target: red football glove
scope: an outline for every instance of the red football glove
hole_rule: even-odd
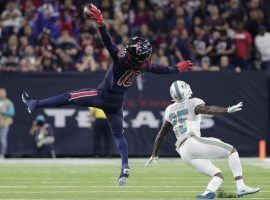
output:
[[[187,60],[186,61],[182,61],[177,63],[177,67],[180,72],[187,71],[192,71],[193,67],[193,63],[191,61]]]
[[[103,16],[101,12],[95,5],[91,4],[89,5],[91,6],[86,6],[84,10],[86,16],[94,20],[100,25],[104,24],[104,21]]]

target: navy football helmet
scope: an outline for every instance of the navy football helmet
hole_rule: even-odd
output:
[[[127,42],[123,44],[124,46],[131,55],[133,59],[134,60],[139,63],[143,63],[151,56],[152,52],[152,47],[148,39],[147,39],[140,37],[132,37],[134,38],[130,38]]]

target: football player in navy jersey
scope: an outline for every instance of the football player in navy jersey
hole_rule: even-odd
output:
[[[153,65],[151,63],[151,58],[152,48],[150,43],[147,39],[139,37],[134,37],[124,44],[124,49],[121,50],[113,43],[104,23],[103,16],[99,9],[92,4],[84,8],[84,13],[86,17],[95,21],[99,26],[99,31],[104,44],[113,60],[113,65],[108,70],[103,80],[99,85],[97,89],[86,88],[80,90],[72,91],[48,98],[38,100],[31,98],[25,91],[22,95],[22,100],[26,105],[29,112],[32,113],[38,108],[45,107],[55,107],[69,105],[76,105],[88,107],[96,107],[104,110],[110,125],[113,136],[118,146],[122,160],[122,164],[118,185],[120,186],[124,185],[127,181],[130,171],[128,164],[128,145],[123,133],[123,104],[126,92],[131,85],[134,78],[144,72],[150,72],[160,74],[178,73],[184,71],[192,70],[193,63],[190,61],[183,61],[172,67],[165,67]]]

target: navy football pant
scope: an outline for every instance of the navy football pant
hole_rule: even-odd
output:
[[[118,146],[120,153],[122,161],[122,166],[125,167],[128,165],[128,145],[126,140],[123,134],[123,109],[124,95],[109,94],[108,92],[104,91],[99,91],[89,88],[85,88],[87,89],[83,89],[69,92],[48,98],[39,100],[37,102],[37,107],[57,107],[67,105],[77,105],[87,107],[96,107],[101,109],[105,112],[108,121],[110,125],[113,136]]]

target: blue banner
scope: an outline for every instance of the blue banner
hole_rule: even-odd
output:
[[[258,142],[262,139],[268,140],[269,126],[269,121],[268,78],[265,74],[252,72],[236,73],[229,73],[195,72],[193,73],[184,73],[176,75],[157,75],[147,74],[138,78],[128,92],[124,109],[124,121],[125,133],[129,143],[129,154],[132,156],[149,156],[152,150],[154,140],[163,120],[163,116],[166,106],[171,103],[170,99],[169,90],[170,85],[175,79],[183,80],[190,84],[195,96],[204,100],[207,105],[217,105],[226,107],[237,103],[243,100],[244,106],[243,111],[238,113],[219,116],[203,116],[202,125],[202,135],[208,137],[215,137],[233,145],[239,151],[241,156],[258,156]],[[16,115],[8,137],[9,143],[8,154],[14,157],[31,156],[33,151],[33,144],[31,136],[29,134],[29,130],[36,115],[41,113],[45,115],[48,121],[54,128],[56,154],[59,156],[89,156],[93,155],[93,129],[91,128],[93,119],[87,108],[73,107],[49,108],[41,109],[33,115],[28,114],[24,105],[21,101],[21,93],[26,90],[33,98],[42,98],[81,88],[96,88],[98,84],[103,78],[104,73],[78,74],[69,73],[59,74],[6,74],[2,73],[0,76],[0,87],[6,88],[10,99],[15,103]],[[174,146],[175,140],[173,133],[171,133],[166,140],[162,147],[161,156],[177,156]],[[118,150],[113,146],[111,152],[112,155],[118,155]]]

